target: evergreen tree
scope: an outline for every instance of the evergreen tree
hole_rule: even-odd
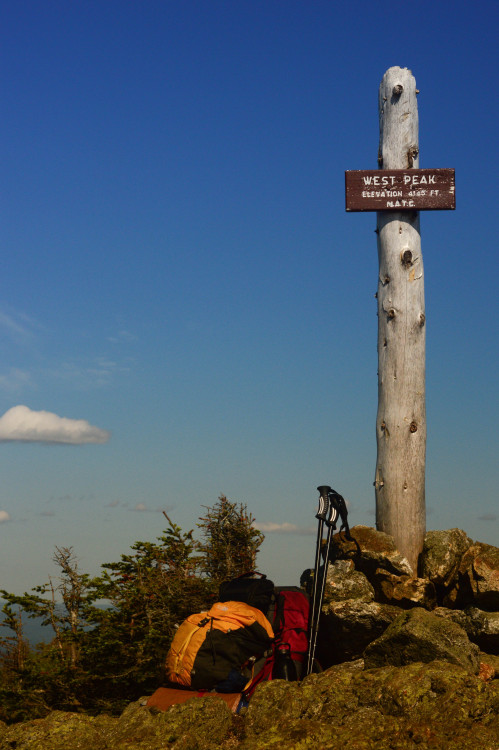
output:
[[[137,542],[116,562],[102,564],[102,573],[94,579],[79,572],[77,560],[71,548],[57,547],[53,558],[59,569],[59,577],[20,596],[2,590],[4,619],[0,625],[13,631],[13,636],[0,637],[0,720],[15,721],[43,716],[51,709],[119,712],[131,701],[157,688],[163,681],[166,655],[177,626],[190,614],[209,608],[217,599],[219,582],[254,568],[258,551],[264,535],[253,527],[254,520],[244,505],[231,502],[222,494],[213,508],[208,506],[198,525],[202,530],[203,542],[194,540],[193,531],[184,532],[165,515],[169,526],[155,542]],[[22,615],[41,619],[42,624],[52,628],[53,640],[30,649],[22,632]]]
[[[201,518],[198,527],[202,529],[203,542],[200,547],[204,556],[203,563],[204,572],[212,579],[217,582],[230,579],[242,574],[255,570],[257,553],[264,539],[264,534],[254,527],[254,517],[249,513],[245,504],[229,501],[225,495],[221,494],[213,507],[205,507],[207,511],[205,516]]]

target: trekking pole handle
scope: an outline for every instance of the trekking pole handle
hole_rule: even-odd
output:
[[[335,491],[330,489],[329,499],[329,513],[328,517],[325,522],[328,527],[331,527],[334,531],[336,528],[336,522],[338,518],[339,514],[339,509],[334,499],[336,494]]]
[[[329,494],[331,490],[330,486],[323,485],[323,486],[316,487],[320,494],[318,508],[316,516],[317,520],[327,521],[328,513],[330,509]]]

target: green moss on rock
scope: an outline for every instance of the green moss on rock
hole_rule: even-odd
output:
[[[368,645],[364,652],[365,666],[370,668],[388,665],[400,666],[419,661],[428,662],[438,659],[443,659],[463,667],[476,674],[479,670],[480,660],[478,647],[470,642],[465,631],[453,621],[444,619],[421,608],[416,608],[402,614],[393,621],[379,638]]]
[[[496,749],[499,745],[499,683],[486,684],[458,665],[435,661],[429,664],[415,663],[402,667],[391,666],[363,671],[341,667],[334,667],[321,674],[308,677],[301,684],[272,682],[262,685],[255,694],[246,716],[246,736],[240,747],[246,749],[287,747],[298,750],[313,747],[333,750],[351,748],[358,750],[403,750],[407,748],[446,748],[450,750],[483,748]]]
[[[98,717],[57,711],[50,714],[44,719],[13,725],[0,732],[0,750],[100,750],[163,750],[167,748],[174,750],[212,750],[219,748],[231,730],[233,717],[227,705],[221,700],[210,698],[195,698],[183,704],[175,706],[163,713],[152,710],[144,706],[142,701],[130,704],[119,718],[102,715]]]
[[[131,704],[118,720],[110,739],[110,748],[122,748],[128,750],[161,750],[166,747],[178,750],[208,750],[218,747],[227,735],[232,725],[232,714],[223,700],[199,697],[171,707],[167,712],[157,712],[146,707],[139,703]]]
[[[0,726],[0,750],[171,750],[281,750],[392,750],[477,750],[497,750],[499,746],[499,679],[486,684],[463,667],[443,661],[361,670],[359,663],[336,666],[322,673],[309,676],[302,683],[277,681],[263,683],[256,691],[250,705],[242,717],[233,717],[225,703],[213,698],[196,698],[162,713],[146,707],[143,701],[131,704],[118,719],[106,716],[92,717],[71,713],[53,712],[47,718],[8,727]],[[239,725],[237,736],[233,729]]]
[[[45,719],[38,719],[10,726],[0,737],[0,750],[53,750],[107,750],[106,732],[108,717],[92,717],[87,715],[60,711],[53,711]]]

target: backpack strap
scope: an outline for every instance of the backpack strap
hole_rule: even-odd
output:
[[[263,666],[256,676],[250,680],[242,692],[243,698],[247,701],[249,701],[256,688],[260,683],[270,679],[275,660],[274,648],[267,657]]]

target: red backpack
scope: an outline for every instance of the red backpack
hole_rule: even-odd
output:
[[[253,678],[243,692],[244,699],[248,702],[258,684],[264,681],[278,678],[293,679],[302,679],[308,651],[309,599],[304,590],[298,587],[275,587],[275,598],[267,614],[275,635],[270,654],[262,661],[256,663]]]

